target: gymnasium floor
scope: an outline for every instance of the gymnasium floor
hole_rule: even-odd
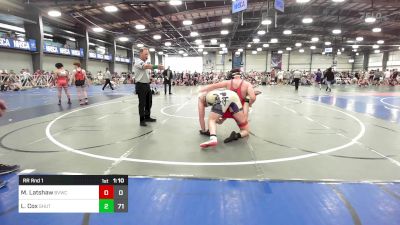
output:
[[[129,213],[116,215],[84,214],[18,214],[18,202],[17,173],[1,177],[9,183],[7,188],[0,189],[0,220],[3,224],[215,224],[400,224],[400,149],[399,145],[400,129],[400,89],[387,87],[364,88],[352,87],[336,87],[331,94],[313,87],[301,87],[297,93],[290,86],[259,87],[263,94],[259,95],[250,115],[251,136],[234,143],[222,144],[223,140],[233,130],[237,129],[231,120],[218,128],[219,147],[203,150],[198,145],[208,138],[198,135],[197,102],[197,87],[179,87],[173,89],[174,95],[168,96],[161,95],[153,97],[153,115],[159,121],[145,128],[140,127],[137,112],[137,96],[133,95],[133,86],[121,86],[115,91],[101,91],[101,87],[90,87],[90,106],[79,107],[76,102],[69,108],[64,100],[62,108],[56,105],[56,94],[54,89],[39,89],[17,92],[1,93],[1,98],[7,101],[9,108],[8,114],[0,119],[0,163],[21,164],[21,173],[58,174],[125,174],[130,176]]]

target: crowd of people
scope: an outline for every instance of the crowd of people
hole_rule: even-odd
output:
[[[263,72],[251,71],[243,74],[243,78],[247,81],[254,85],[290,85],[295,83],[295,71],[300,72],[299,85],[311,85],[326,84],[326,75],[327,70],[323,71],[319,69],[314,71],[294,70],[286,71],[277,69],[273,69],[268,72]],[[19,73],[12,70],[0,70],[0,91],[16,91],[38,87],[42,88],[47,87],[51,88],[57,87],[55,71],[48,71],[38,70],[32,73],[27,69],[22,69]],[[394,86],[400,84],[400,76],[398,76],[399,71],[395,69],[383,71],[378,69],[367,71],[357,71],[353,72],[345,71],[340,72],[332,70],[334,77],[332,84],[345,85],[357,85],[361,87],[367,87],[373,85],[383,85]],[[177,72],[170,70],[168,78],[160,71],[152,73],[151,85],[154,90],[158,90],[162,87],[166,80],[173,86],[192,86],[213,84],[227,79],[227,73],[219,72]],[[86,85],[109,85],[112,90],[121,84],[135,84],[134,74],[126,72],[122,73],[111,73],[109,70],[92,73],[86,70],[87,81]],[[66,69],[66,73],[71,75],[73,72]],[[74,85],[70,82],[69,85]]]
[[[349,72],[351,71],[341,71],[343,72],[334,71],[331,67],[324,70],[318,69],[314,71],[294,70],[286,71],[277,69],[273,69],[269,72],[263,72],[251,71],[243,74],[243,78],[247,81],[254,85],[287,85],[294,84],[295,80],[295,72],[300,73],[299,80],[299,85],[304,85],[327,84],[327,72],[332,71],[334,78],[331,84],[348,85],[358,85],[363,87],[373,85],[399,85],[400,83],[397,69],[383,71],[379,70],[361,71]],[[212,84],[226,80],[228,73],[216,72],[205,72],[201,73],[195,72],[178,72],[172,71],[172,86],[191,86]],[[153,73],[152,77],[155,84],[162,84],[164,77],[162,73]]]
[[[38,70],[32,73],[27,69],[23,69],[19,72],[15,72],[12,70],[0,70],[0,91],[17,91],[32,88],[52,88],[57,86],[56,81],[56,74],[54,70],[50,71]],[[120,84],[132,84],[134,81],[133,77],[131,73],[113,73],[108,75],[110,79],[110,83],[114,86],[118,86]],[[106,76],[107,72],[98,71],[95,76],[89,71],[86,72],[87,78],[87,85],[103,85],[107,80]],[[65,68],[66,73],[71,76],[72,72]],[[70,82],[69,85],[73,85]]]

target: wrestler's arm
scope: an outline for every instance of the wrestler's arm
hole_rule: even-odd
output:
[[[246,99],[246,101],[243,106],[243,110],[245,117],[245,118],[247,122],[248,118],[249,109],[255,101],[256,99],[256,94],[254,90],[252,85],[250,84],[248,84],[247,94]]]
[[[249,103],[247,102],[245,102],[243,106],[243,111],[245,118],[246,121],[248,121],[249,106]]]
[[[77,71],[74,69],[71,74],[71,76],[67,76],[71,79],[68,79],[68,82],[71,82],[71,84],[75,83],[75,76]]]
[[[204,99],[205,95],[200,95],[198,99],[198,107],[199,121],[201,129],[201,131],[206,131],[205,122],[205,106]]]
[[[6,105],[6,103],[4,102],[5,101],[0,99],[0,117],[3,116],[7,108]]]
[[[202,88],[200,91],[201,92],[209,92],[216,89],[222,88],[226,88],[227,86],[227,81],[222,81],[224,82],[214,83],[216,84],[207,85],[207,86]]]
[[[249,105],[250,108],[252,105],[256,100],[256,96],[253,86],[250,84],[248,84],[247,95],[250,100]]]

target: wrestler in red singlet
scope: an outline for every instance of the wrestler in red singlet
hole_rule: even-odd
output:
[[[238,88],[235,89],[233,86],[233,82],[234,78],[233,80],[232,78],[230,86],[230,90],[236,92],[239,97],[239,98],[243,106],[245,102],[245,98],[243,98],[241,88],[243,83],[243,79],[241,82]],[[228,110],[228,111],[225,112],[222,118],[226,119],[227,118],[234,118],[232,112]]]

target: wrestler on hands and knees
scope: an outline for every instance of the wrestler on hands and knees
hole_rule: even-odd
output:
[[[210,135],[210,140],[201,144],[200,147],[204,148],[217,145],[218,143],[216,135],[216,124],[222,124],[226,118],[234,118],[240,129],[239,133],[232,131],[230,136],[223,141],[227,143],[249,135],[248,115],[249,109],[256,99],[256,94],[252,85],[248,82],[241,79],[240,70],[236,69],[232,70],[228,80],[207,86],[201,89],[198,103],[199,119],[201,129],[200,133],[206,135]],[[209,116],[209,131],[206,130],[204,118],[205,112],[205,107],[212,106]],[[226,89],[224,90],[215,90],[217,89]]]

